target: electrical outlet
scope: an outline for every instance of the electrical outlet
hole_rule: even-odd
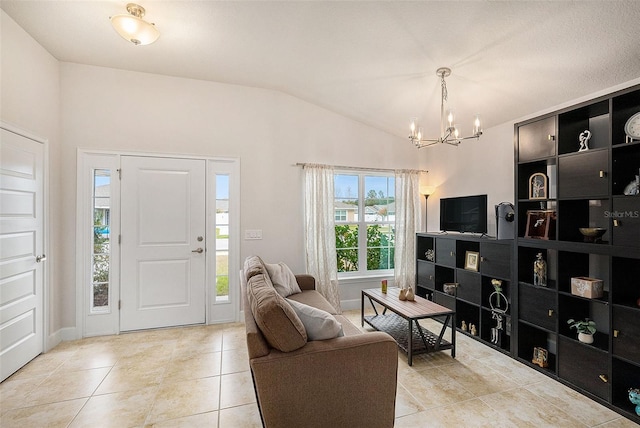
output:
[[[262,230],[258,229],[254,230],[248,230],[250,229],[246,230],[245,231],[245,240],[261,240],[262,238]]]

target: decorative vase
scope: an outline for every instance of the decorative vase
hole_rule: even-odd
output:
[[[415,301],[415,294],[412,288],[408,288],[406,292],[405,297],[407,301]]]
[[[582,333],[578,333],[578,340],[581,342],[589,344],[593,343],[594,339],[593,338],[593,334]]]

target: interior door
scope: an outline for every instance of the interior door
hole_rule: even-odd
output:
[[[205,160],[123,156],[121,164],[122,175],[121,184],[121,294],[120,327],[121,331],[204,323],[206,304],[205,294],[206,268],[205,209]]]
[[[0,381],[5,379],[43,351],[43,301],[44,283],[43,262],[45,258],[43,253],[44,243],[43,235],[44,227],[44,144],[4,129],[0,129],[1,134],[0,167]]]

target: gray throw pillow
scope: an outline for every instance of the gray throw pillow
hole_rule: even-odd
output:
[[[342,325],[336,320],[334,316],[323,310],[290,299],[286,299],[293,309],[304,326],[307,334],[308,340],[324,340],[344,336]]]
[[[265,263],[266,270],[275,289],[281,297],[287,297],[293,294],[300,293],[301,291],[294,274],[284,262],[282,262],[275,264],[271,264]]]

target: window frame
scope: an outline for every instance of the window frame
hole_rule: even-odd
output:
[[[334,172],[334,186],[336,176],[344,175],[357,176],[358,182],[358,213],[356,221],[348,221],[348,214],[346,221],[337,221],[334,207],[334,214],[335,226],[344,225],[354,225],[358,227],[358,270],[346,272],[337,271],[338,279],[348,279],[374,277],[388,277],[394,275],[394,268],[387,269],[367,270],[367,238],[368,226],[377,224],[384,225],[389,225],[395,237],[395,212],[394,210],[393,220],[389,220],[389,215],[386,221],[366,221],[366,208],[365,204],[366,196],[366,177],[383,177],[387,179],[393,179],[393,185],[389,190],[393,189],[393,200],[395,203],[395,173],[387,171],[379,171],[348,169],[336,169]],[[337,198],[334,191],[333,203],[335,204]],[[387,194],[387,199],[391,196]]]

